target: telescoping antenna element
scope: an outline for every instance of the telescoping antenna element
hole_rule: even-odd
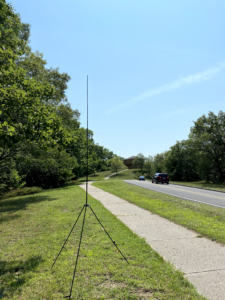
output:
[[[53,268],[61,253],[64,248],[65,250],[65,246],[77,223],[83,211],[84,211],[82,224],[78,248],[75,265],[71,284],[70,293],[67,297],[66,295],[65,298],[71,299],[73,286],[76,273],[79,256],[84,227],[86,215],[87,208],[91,208],[90,209],[94,216],[105,232],[110,240],[120,253],[126,262],[129,264],[128,260],[126,258],[120,250],[109,234],[106,230],[103,225],[100,221],[92,208],[88,203],[88,152],[88,142],[89,138],[88,127],[88,74],[87,77],[87,135],[86,133],[87,141],[87,160],[86,181],[86,201],[77,218],[73,226],[62,247],[53,263],[52,268]]]

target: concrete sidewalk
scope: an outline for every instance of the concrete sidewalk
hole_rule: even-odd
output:
[[[186,229],[152,213],[111,194],[95,187],[93,187],[89,181],[88,189],[88,193],[94,198],[98,200],[119,219],[125,224],[135,233],[139,236],[146,239],[147,243],[165,259],[170,262],[178,269],[183,272],[188,279],[197,289],[199,293],[205,296],[209,299],[216,300],[225,300],[225,247],[211,241],[205,238],[199,238],[197,233]],[[84,184],[80,186],[85,190],[87,186]]]

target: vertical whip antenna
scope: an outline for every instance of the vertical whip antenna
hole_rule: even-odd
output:
[[[88,203],[88,157],[89,159],[88,151],[89,147],[88,146],[89,137],[88,128],[88,74],[87,77],[87,137],[87,164],[86,185],[86,203],[83,207],[78,216],[72,228],[63,245],[52,265],[52,269],[53,268],[61,253],[63,249],[66,249],[65,246],[75,227],[83,211],[84,211],[82,225],[80,234],[80,238],[78,247],[75,265],[72,280],[70,290],[70,295],[63,297],[68,299],[71,300],[74,281],[77,270],[77,267],[79,256],[81,245],[86,216],[86,212],[88,208],[89,208],[95,218],[103,229],[106,234],[118,251],[122,256],[125,261],[129,264],[128,260],[126,258],[116,244],[116,243],[111,237],[108,232],[103,225],[92,208]]]
[[[87,76],[87,169],[86,173],[87,171],[86,178],[86,204],[87,206],[88,198],[88,157],[89,159],[88,154],[88,74]]]

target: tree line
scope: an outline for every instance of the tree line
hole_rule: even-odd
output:
[[[22,186],[40,186],[45,188],[63,185],[70,180],[78,178],[86,173],[86,145],[87,129],[81,127],[79,120],[80,112],[71,108],[65,93],[70,76],[66,73],[61,73],[58,68],[47,68],[47,62],[39,51],[33,52],[29,45],[30,25],[21,22],[20,15],[16,13],[13,7],[4,0],[0,0],[0,194]],[[88,172],[93,173],[110,169],[113,159],[120,159],[111,151],[96,143],[93,138],[93,131],[88,130],[89,161]]]
[[[204,180],[208,182],[211,181],[215,183],[221,183],[225,181],[225,114],[223,111],[219,111],[217,115],[210,111],[207,116],[203,115],[194,122],[194,126],[191,127],[189,136],[187,140],[177,141],[169,150],[147,158],[141,153],[137,155],[133,163],[134,167],[138,167],[150,177],[157,172],[167,172],[171,180],[178,181],[189,181]]]

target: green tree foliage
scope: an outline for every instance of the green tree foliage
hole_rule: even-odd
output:
[[[122,170],[126,168],[122,161],[118,158],[120,157],[114,156],[116,157],[111,158],[111,171],[117,173],[118,173],[119,170]]]
[[[98,164],[99,162],[97,154],[94,151],[90,157],[89,156],[88,165],[89,168],[88,169],[89,174],[94,174],[94,176],[97,170]]]
[[[4,191],[21,186],[24,177],[27,185],[39,185],[43,187],[58,186],[65,183],[72,178],[78,178],[86,173],[86,158],[86,129],[80,127],[79,119],[80,115],[79,111],[71,108],[65,93],[70,76],[66,73],[61,73],[58,68],[47,68],[47,63],[42,53],[38,52],[33,53],[29,47],[30,25],[21,22],[19,14],[15,13],[13,7],[4,0],[0,0],[0,171],[0,189]],[[114,156],[113,152],[95,143],[93,139],[93,133],[90,129],[88,133],[89,153],[89,173],[108,169],[108,161]]]
[[[213,112],[209,112],[208,116],[204,115],[197,120],[194,125],[191,129],[190,138],[194,139],[196,147],[200,153],[203,161],[206,160],[210,165],[211,172],[210,176],[213,181],[223,182],[225,179],[225,113],[220,110],[217,116]],[[204,164],[200,166],[204,168]]]
[[[41,86],[32,79],[25,79],[23,70],[14,69],[14,72],[4,72],[1,77],[0,96],[0,145],[2,148],[0,155],[0,161],[10,156],[14,155],[22,143],[31,141],[39,144],[39,146],[48,146],[66,142],[67,133],[61,125],[61,121],[52,108],[42,104],[41,100],[47,100],[51,97],[52,89],[50,86]]]
[[[61,103],[55,107],[57,115],[59,116],[61,120],[61,124],[70,132],[78,132],[76,131],[80,128],[80,124],[79,120],[80,114],[78,110],[73,110],[70,105],[69,103],[63,104],[65,103]]]
[[[112,151],[110,151],[106,148],[103,147],[98,144],[93,144],[93,148],[92,149],[94,153],[96,153],[97,162],[96,169],[98,171],[104,171],[108,170],[108,168],[107,161],[114,157],[115,156]]]
[[[23,180],[23,176],[20,176],[16,168],[15,161],[11,158],[10,158],[2,164],[0,168],[1,175],[0,178],[0,195],[2,195],[10,190],[19,188],[25,185],[25,181]]]
[[[47,61],[43,59],[43,54],[38,52],[38,51],[34,53],[28,50],[23,56],[18,58],[17,63],[18,66],[25,70],[27,77],[35,79],[38,82],[44,85],[49,85],[54,87],[51,97],[48,101],[48,104],[56,105],[62,102],[67,102],[67,98],[65,92],[67,88],[67,84],[71,77],[66,73],[60,73],[58,68],[52,69],[54,68],[46,68]]]
[[[0,148],[0,162],[8,158],[13,156],[24,142],[35,142],[42,146],[48,146],[66,142],[67,133],[61,125],[60,119],[52,108],[42,104],[47,101],[51,98],[54,91],[50,84],[40,84],[32,78],[27,77],[25,70],[16,65],[16,61],[20,55],[25,54],[27,42],[22,37],[21,32],[24,28],[18,15],[14,13],[12,7],[3,1],[0,2],[1,16],[1,27],[0,44],[2,48],[0,51]]]
[[[161,172],[165,172],[165,157],[166,153],[164,152],[165,153],[161,153],[154,156],[154,164],[155,172],[159,173]]]
[[[4,71],[10,70],[13,62],[15,62],[18,57],[24,55],[28,49],[27,42],[29,34],[29,25],[21,23],[20,16],[14,12],[13,8],[10,4],[6,4],[5,0],[0,0],[0,67],[1,73]]]
[[[154,166],[154,160],[152,156],[148,156],[145,161],[144,166],[145,173],[147,174],[147,178],[148,176],[149,178],[153,176],[155,171]]]
[[[198,155],[197,156],[196,148],[194,143],[191,139],[189,140],[184,140],[175,144],[168,153],[167,157],[165,160],[165,164],[166,170],[168,173],[173,179],[173,180],[184,181],[198,180],[199,178],[197,172],[197,163],[196,163]]]
[[[154,157],[154,163],[156,172],[167,172],[172,180],[189,181],[193,181],[201,179],[208,181],[219,182],[221,183],[225,181],[225,113],[219,110],[218,116],[212,112],[208,112],[208,116],[204,115],[199,118],[194,123],[194,125],[191,129],[189,139],[176,142],[176,144],[171,147],[169,151],[159,154]]]
[[[59,186],[64,184],[74,177],[73,169],[77,167],[77,162],[75,157],[72,157],[64,150],[61,151],[56,148],[44,149],[39,148],[34,145],[30,145],[23,148],[18,158],[17,163],[17,167],[20,175],[23,175],[27,186],[40,186],[44,188],[53,187]]]
[[[140,168],[142,172],[146,159],[142,153],[139,153],[135,158],[133,161],[133,166],[136,168]]]

